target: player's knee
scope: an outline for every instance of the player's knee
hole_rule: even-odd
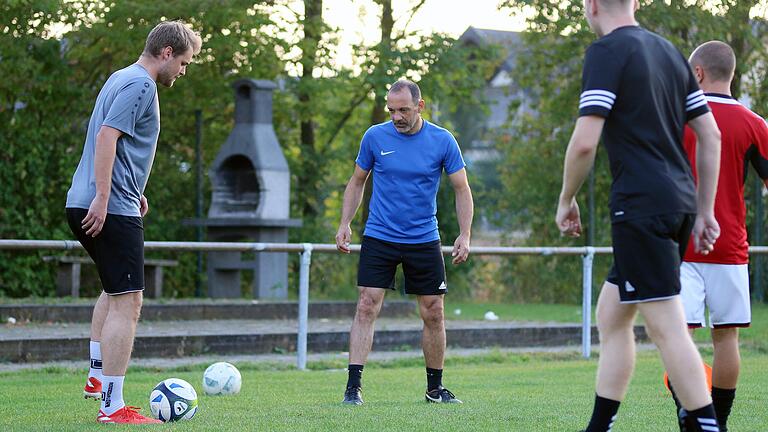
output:
[[[137,321],[139,319],[143,302],[143,296],[141,296],[141,293],[137,293],[137,295],[133,296],[131,303],[130,302],[131,318]]]
[[[374,298],[365,295],[361,295],[358,301],[356,313],[358,317],[358,319],[362,319],[367,321],[371,321],[375,319],[378,313],[379,306],[379,302]]]
[[[122,294],[119,298],[120,303],[119,308],[120,311],[125,317],[134,321],[138,321],[143,303],[143,296],[139,293]]]
[[[626,321],[617,319],[615,314],[608,311],[604,311],[598,310],[596,317],[597,326],[598,330],[601,335],[609,335],[619,333],[626,333],[627,331],[631,331],[631,324],[626,326]]]
[[[726,344],[736,342],[738,341],[738,328],[716,328],[712,330],[712,336],[713,344],[717,345],[720,344]]]
[[[441,325],[444,321],[444,309],[442,304],[434,303],[430,305],[422,308],[422,317],[425,324],[429,326]]]
[[[682,331],[675,331],[675,329],[662,326],[654,322],[646,322],[645,327],[646,333],[652,342],[657,346],[664,346],[670,343],[675,344],[691,339],[685,327]]]

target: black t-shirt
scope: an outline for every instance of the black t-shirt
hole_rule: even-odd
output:
[[[612,222],[618,222],[640,217],[679,212],[696,213],[696,191],[690,167],[682,143],[685,124],[690,120],[709,111],[708,105],[685,58],[671,43],[658,35],[636,26],[619,27],[593,43],[586,51],[579,109],[579,116],[596,115],[605,118],[603,140],[608,153],[613,180],[610,202]]]

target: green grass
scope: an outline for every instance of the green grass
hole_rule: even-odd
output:
[[[399,360],[394,362],[369,364],[364,375],[364,405],[360,407],[340,406],[346,375],[342,370],[317,370],[306,372],[291,370],[262,370],[263,366],[241,365],[243,387],[240,395],[225,397],[200,396],[200,410],[193,420],[177,424],[141,427],[141,430],[230,431],[406,431],[414,430],[457,431],[575,431],[585,426],[591,410],[596,360],[583,360],[571,354],[519,355],[493,353],[485,356],[450,360],[446,368],[445,383],[466,403],[458,406],[428,405],[423,400],[425,378],[420,360]],[[85,372],[51,368],[45,371],[4,373],[0,377],[0,431],[104,431],[104,426],[95,424],[97,402],[82,399],[80,394]],[[629,393],[621,409],[614,431],[675,431],[673,405],[661,384],[662,368],[655,352],[645,352],[640,355]],[[750,351],[744,354],[743,376],[730,426],[735,431],[763,431],[768,421],[766,410],[768,375],[763,372],[768,356]],[[149,390],[161,379],[175,377],[187,380],[199,390],[203,367],[161,371],[131,369],[126,382],[126,400],[147,410]]]
[[[492,311],[499,316],[499,320],[512,321],[564,322],[569,323],[577,323],[581,321],[581,306],[564,304],[537,304],[485,303],[453,302],[447,295],[445,306],[445,315],[447,319],[466,320],[483,320],[485,312]],[[455,313],[459,310],[460,314]]]

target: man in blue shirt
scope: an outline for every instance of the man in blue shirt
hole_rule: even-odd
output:
[[[179,21],[167,21],[157,25],[148,35],[144,50],[137,62],[112,74],[99,92],[89,123],[81,159],[73,176],[72,185],[67,195],[66,212],[70,228],[96,264],[103,290],[94,308],[91,327],[90,355],[91,365],[84,391],[85,398],[101,399],[101,408],[97,417],[98,423],[160,423],[160,421],[143,416],[123,401],[123,385],[142,303],[144,250],[143,217],[148,212],[148,202],[144,194],[154,157],[160,130],[160,118],[157,83],[170,88],[176,79],[183,76],[194,55],[200,52],[202,42],[199,35]]]
[[[350,252],[351,231],[350,224],[360,203],[369,172],[373,169],[375,180],[361,250],[358,272],[359,299],[350,334],[349,375],[343,404],[362,405],[361,379],[362,371],[373,341],[374,322],[378,315],[387,289],[394,289],[394,279],[397,266],[402,263],[406,293],[417,295],[420,314],[424,322],[422,345],[425,358],[427,377],[426,401],[436,403],[462,403],[451,392],[442,386],[442,374],[446,344],[443,297],[447,290],[444,265],[436,217],[437,209],[436,198],[443,169],[447,174],[456,193],[456,209],[461,233],[455,241],[452,253],[454,264],[462,263],[468,258],[473,214],[473,201],[458,143],[450,132],[423,119],[421,113],[425,106],[418,85],[408,80],[399,80],[392,85],[387,96],[387,107],[392,121],[372,126],[363,136],[354,172],[345,190],[341,221],[336,237],[337,249],[345,254]]]

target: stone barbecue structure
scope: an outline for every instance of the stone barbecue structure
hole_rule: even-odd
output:
[[[190,221],[194,225],[205,225],[208,241],[244,241],[282,243],[288,242],[288,228],[301,226],[301,220],[290,218],[290,172],[276,135],[272,122],[273,91],[278,87],[273,82],[264,80],[242,79],[232,83],[235,94],[235,125],[216,157],[209,171],[212,188],[212,197],[207,219]],[[244,260],[241,252],[209,252],[207,262],[208,296],[214,298],[228,298],[241,297],[241,270],[254,271],[252,293],[254,298],[287,299],[287,280],[288,260],[287,253],[254,253],[252,259]]]

